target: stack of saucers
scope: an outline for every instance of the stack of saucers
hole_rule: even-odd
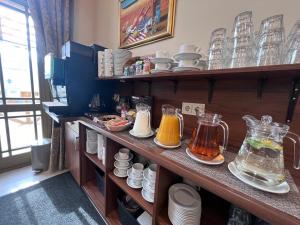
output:
[[[105,49],[104,54],[104,69],[105,73],[103,74],[107,77],[109,77],[113,76],[113,60],[112,49]]]
[[[142,188],[143,175],[144,165],[141,163],[136,163],[132,165],[132,166],[127,172],[128,177],[127,178],[127,185],[132,188],[137,189]]]
[[[193,188],[185,184],[179,183],[171,186],[169,190],[168,214],[170,220],[173,225],[192,224],[200,224],[201,214],[201,200],[200,196]]]
[[[142,194],[143,198],[147,201],[153,203],[154,201],[155,187],[156,179],[156,175],[157,165],[155,164],[151,164],[148,168],[144,170],[143,174],[143,178],[142,187],[143,185]]]
[[[115,154],[114,159],[115,159],[114,166],[115,167],[114,172],[113,170],[115,176],[120,177],[127,177],[127,170],[131,167],[132,163],[133,155],[134,154],[130,153],[130,150],[126,148],[121,148],[118,153]]]
[[[114,75],[119,76],[123,75],[123,70],[124,66],[128,60],[132,57],[132,52],[128,51],[130,50],[122,49],[116,49],[118,50],[113,50],[113,57],[114,71]]]
[[[91,130],[87,129],[86,132],[87,136],[86,141],[86,152],[90,154],[97,154],[97,133],[93,130]]]
[[[105,65],[104,62],[104,51],[98,51],[98,77],[100,78],[104,76]]]

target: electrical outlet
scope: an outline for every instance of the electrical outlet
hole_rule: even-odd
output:
[[[205,109],[205,104],[195,103],[189,103],[183,102],[182,105],[182,113],[188,115],[196,115],[196,109],[200,110],[199,111],[199,113],[204,113]]]

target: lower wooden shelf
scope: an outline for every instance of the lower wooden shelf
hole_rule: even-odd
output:
[[[105,167],[102,162],[102,161],[99,160],[97,156],[97,154],[90,154],[86,152],[84,152],[85,156],[90,160],[99,168],[104,172],[105,172]]]
[[[104,215],[105,209],[105,200],[103,194],[100,192],[96,183],[96,180],[92,180],[90,181],[89,181],[81,187],[83,188],[83,189],[86,193],[90,199],[93,204],[99,212],[103,215]]]
[[[119,219],[119,217],[118,210],[116,209],[112,211],[106,218],[107,222],[111,225],[122,225]]]
[[[152,216],[153,214],[153,204],[152,204],[143,199],[141,192],[141,189],[133,189],[127,185],[126,180],[125,178],[121,178],[117,177],[112,173],[114,172],[110,172],[108,175],[111,180],[118,186],[127,194],[133,198],[136,203],[137,203],[146,211]]]

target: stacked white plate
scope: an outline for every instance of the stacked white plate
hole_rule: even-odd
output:
[[[93,130],[91,130],[87,129],[86,132],[87,136],[86,141],[86,152],[90,154],[97,154],[97,149],[98,145],[97,140],[97,133]]]
[[[181,225],[185,224],[194,225],[199,225],[201,217],[201,199],[199,194],[190,186],[182,183],[172,185],[169,189],[168,214],[170,220],[173,225]]]
[[[132,57],[132,52],[128,51],[130,50],[122,49],[115,49],[117,50],[113,50],[112,54],[113,54],[114,74],[114,75],[119,76],[123,75],[123,70],[124,66],[128,60]]]
[[[106,77],[110,77],[113,76],[113,60],[112,49],[105,49],[104,54],[104,74]]]
[[[104,76],[105,65],[104,62],[104,51],[98,51],[98,77],[100,78]]]

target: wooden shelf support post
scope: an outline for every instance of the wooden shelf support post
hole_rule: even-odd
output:
[[[292,80],[292,87],[290,92],[289,103],[287,112],[286,121],[288,123],[292,122],[292,120],[295,108],[297,104],[298,99],[300,92],[300,80],[299,78]]]

